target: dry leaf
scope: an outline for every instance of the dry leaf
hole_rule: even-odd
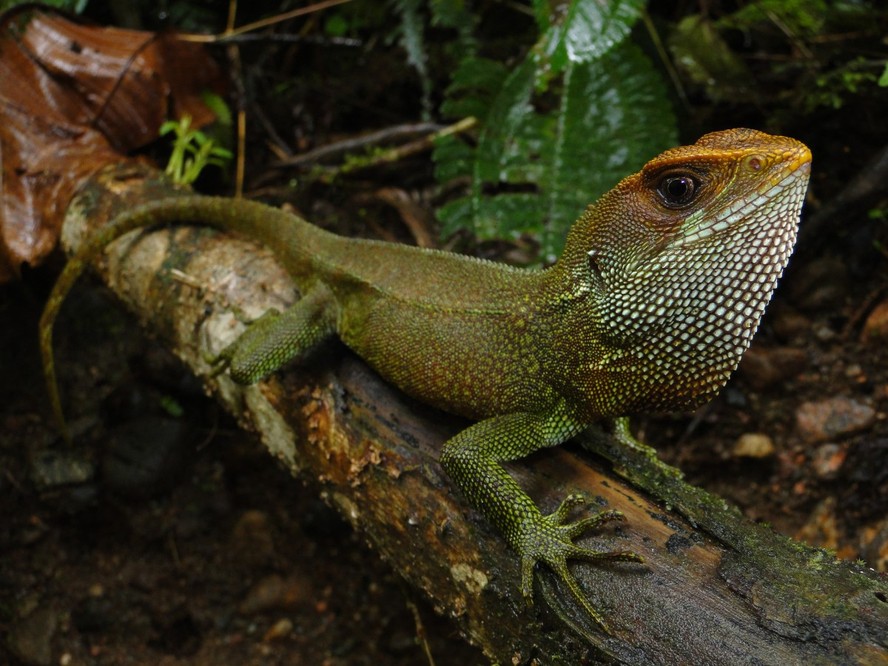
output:
[[[0,284],[17,276],[22,263],[37,264],[54,249],[66,207],[82,180],[107,164],[126,161],[126,152],[155,141],[160,126],[167,118],[191,115],[193,126],[203,126],[214,118],[200,97],[204,90],[222,91],[220,70],[201,46],[177,40],[173,33],[153,33],[84,25],[50,13],[32,12],[22,28],[22,13],[12,10],[0,18],[0,205]]]

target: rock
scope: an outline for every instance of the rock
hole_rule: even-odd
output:
[[[53,609],[45,606],[36,609],[17,621],[8,635],[7,642],[9,649],[25,664],[32,666],[49,666],[52,662],[52,641],[58,626],[58,615]]]
[[[732,453],[733,457],[762,459],[773,455],[775,451],[775,447],[771,438],[765,434],[759,433],[745,433],[739,437],[733,448]]]
[[[95,465],[76,451],[72,450],[58,450],[48,449],[40,452],[34,456],[31,465],[31,478],[38,487],[46,489],[66,485],[80,484],[91,480],[95,474]]]
[[[270,641],[285,638],[292,633],[294,626],[292,621],[288,618],[282,618],[273,624],[266,632],[263,637],[263,641],[267,642]]]
[[[238,519],[232,530],[229,541],[230,557],[241,566],[246,567],[263,566],[271,563],[275,555],[275,547],[270,520],[265,512],[253,510],[246,510]]]
[[[876,306],[871,312],[867,318],[863,326],[860,337],[861,342],[869,344],[872,343],[885,341],[888,337],[888,301],[883,301]]]
[[[807,354],[802,350],[789,347],[775,347],[771,348],[754,346],[744,354],[739,367],[739,372],[744,381],[754,389],[759,391],[784,382],[795,377],[804,370],[807,365]]]
[[[815,451],[812,460],[812,464],[816,474],[819,478],[827,480],[835,478],[845,462],[847,451],[837,444],[831,443],[827,443],[818,447]]]
[[[842,437],[869,428],[875,421],[876,413],[873,408],[847,397],[839,396],[815,402],[805,402],[796,409],[796,427],[800,435],[808,442],[821,442]]]
[[[839,544],[839,532],[835,512],[835,499],[830,497],[824,500],[814,509],[805,525],[796,533],[795,538],[813,546],[835,550]]]
[[[278,575],[270,575],[260,580],[249,590],[238,608],[238,612],[244,615],[260,614],[272,610],[288,610],[302,606],[313,599],[314,593],[310,581],[304,577],[295,575],[285,579]]]

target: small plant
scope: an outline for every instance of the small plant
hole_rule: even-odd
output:
[[[167,121],[160,127],[160,135],[164,136],[171,133],[175,135],[172,153],[165,171],[166,175],[178,184],[191,184],[197,179],[205,167],[212,166],[224,168],[228,160],[232,159],[232,152],[220,146],[212,139],[202,132],[191,127],[191,117],[186,115],[176,121]]]
[[[439,183],[463,178],[468,184],[467,193],[437,210],[445,236],[466,227],[479,239],[504,238],[527,234],[539,239],[542,261],[552,261],[560,251],[568,228],[589,204],[623,177],[642,166],[645,161],[677,141],[677,125],[666,88],[658,71],[629,35],[644,9],[644,0],[580,0],[566,4],[535,0],[531,12],[537,35],[522,61],[511,67],[478,54],[469,41],[445,95],[441,113],[450,118],[476,117],[480,121],[477,139],[471,143],[455,135],[438,141],[434,156]]]

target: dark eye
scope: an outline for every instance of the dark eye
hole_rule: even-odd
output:
[[[692,176],[688,174],[676,174],[675,173],[665,175],[661,178],[657,186],[657,192],[660,197],[663,204],[670,208],[679,208],[684,207],[692,203],[696,196],[699,185],[698,181]]]

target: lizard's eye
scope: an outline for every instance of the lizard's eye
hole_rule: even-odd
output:
[[[662,176],[657,184],[656,191],[665,207],[677,209],[685,207],[691,204],[696,197],[699,187],[699,181],[691,174],[670,172]]]

